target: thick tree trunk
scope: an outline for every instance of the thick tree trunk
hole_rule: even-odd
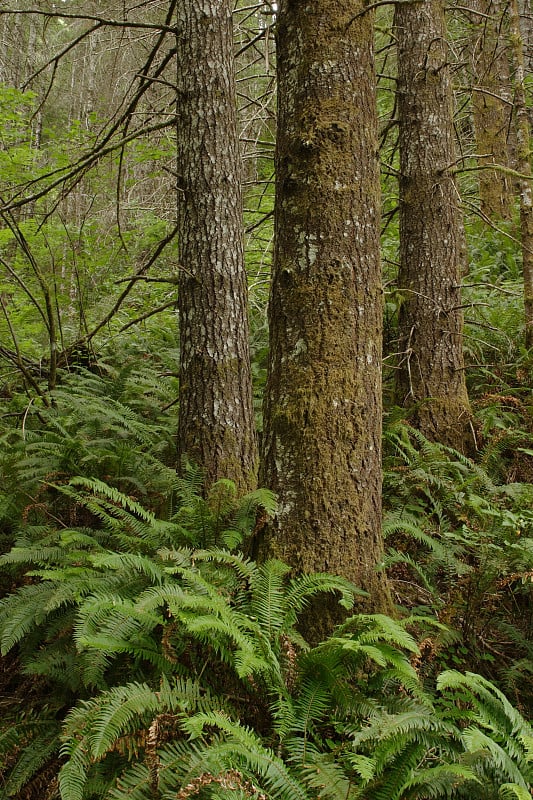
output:
[[[381,523],[381,365],[382,297],[379,250],[380,191],[378,170],[372,13],[364,11],[364,0],[316,0],[313,4],[284,0],[280,3],[277,20],[278,98],[278,133],[276,163],[275,247],[270,304],[270,359],[264,411],[264,455],[261,481],[279,494],[279,514],[260,545],[260,554],[282,558],[299,571],[327,571],[343,575],[370,592],[369,607],[375,610],[389,608],[390,600],[384,575],[375,571],[382,556]]]
[[[480,167],[479,178],[480,203],[482,213],[494,220],[512,218],[514,203],[514,190],[512,176],[504,170],[512,167],[511,149],[509,145],[509,137],[512,106],[507,45],[502,29],[502,12],[499,0],[471,0],[472,11],[478,12],[472,15],[472,57],[473,67],[472,104],[478,162]],[[492,169],[492,164],[504,169]]]
[[[470,446],[470,412],[465,380],[462,344],[463,314],[461,308],[460,284],[465,265],[465,242],[459,196],[453,177],[455,158],[451,84],[450,84],[443,0],[423,0],[415,3],[404,2],[396,5],[395,20],[398,54],[398,106],[400,161],[400,264],[398,280],[399,290],[403,294],[399,317],[399,350],[402,354],[397,373],[396,393],[398,403],[412,409],[412,420],[426,436],[463,450]]]
[[[256,440],[252,400],[247,311],[247,281],[244,267],[241,183],[241,169],[236,118],[231,0],[184,0],[178,7],[178,132],[180,282],[179,286],[180,358],[180,403],[178,433],[178,451],[201,465],[205,471],[207,485],[222,477],[233,479],[241,492],[255,485],[256,461]]]

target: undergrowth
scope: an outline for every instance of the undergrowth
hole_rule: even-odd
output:
[[[489,439],[476,463],[454,450],[428,440],[402,420],[391,420],[385,432],[384,493],[385,500],[384,529],[387,546],[387,564],[402,606],[427,606],[455,633],[455,643],[441,648],[439,642],[431,643],[432,657],[437,663],[479,670],[510,692],[517,703],[531,712],[533,698],[528,678],[533,670],[531,595],[533,579],[533,485],[515,481],[501,482],[500,461],[494,469],[494,451],[499,446]],[[530,443],[532,435],[516,430],[515,435]]]
[[[18,800],[36,797],[62,800],[249,797],[300,800],[314,798],[393,800],[460,797],[484,800],[529,797],[532,779],[533,733],[527,720],[531,712],[531,591],[533,571],[533,487],[502,474],[488,426],[477,462],[426,439],[394,413],[386,421],[384,483],[387,566],[398,604],[398,618],[357,614],[358,588],[329,575],[295,576],[279,561],[257,564],[243,555],[259,514],[275,514],[275,498],[264,489],[237,500],[232,482],[219,481],[204,498],[201,473],[190,465],[181,479],[174,469],[168,417],[172,387],[126,368],[97,375],[85,371],[64,378],[49,407],[9,405],[19,426],[5,425],[0,465],[2,480],[0,511],[5,554],[0,558],[5,595],[0,604],[0,645],[2,657],[0,743],[1,796]],[[334,592],[348,617],[326,640],[311,648],[298,628],[299,615],[320,592]],[[527,431],[519,431],[524,449],[531,447]]]

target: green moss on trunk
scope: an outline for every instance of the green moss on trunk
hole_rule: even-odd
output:
[[[372,610],[391,608],[386,580],[374,570],[382,556],[381,523],[381,356],[382,297],[379,240],[380,208],[372,12],[355,17],[365,4],[351,0],[322,0],[308,5],[286,0],[280,4],[277,24],[279,122],[276,159],[275,247],[270,306],[270,359],[264,411],[265,431],[261,482],[279,493],[279,514],[257,547],[261,557],[276,556],[290,563],[297,572],[327,571],[341,574],[369,591]],[[323,601],[323,621],[335,619],[334,602]]]

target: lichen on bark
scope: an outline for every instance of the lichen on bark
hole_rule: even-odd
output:
[[[473,443],[462,346],[463,320],[460,286],[466,263],[466,249],[459,195],[454,179],[455,154],[453,120],[453,102],[449,69],[449,59],[443,0],[422,0],[416,3],[401,3],[396,6],[394,22],[398,64],[398,110],[400,165],[400,262],[398,285],[401,302],[399,313],[398,350],[401,354],[396,375],[396,397],[398,404],[410,408],[411,420],[428,437],[464,451],[470,450]]]
[[[279,513],[258,544],[259,555],[280,557],[299,571],[323,570],[341,574],[369,591],[368,607],[390,611],[390,597],[384,575],[375,570],[382,557],[381,522],[381,349],[382,295],[379,250],[380,189],[377,156],[377,118],[375,104],[375,77],[372,51],[373,11],[358,15],[365,3],[351,0],[318,0],[311,4],[285,0],[280,3],[277,22],[278,68],[278,137],[276,155],[275,247],[269,315],[270,329],[270,358],[264,408],[265,431],[261,482],[279,494]]]
[[[219,478],[229,478],[235,482],[239,492],[246,492],[256,484],[257,452],[252,396],[248,325],[247,280],[244,263],[241,183],[242,171],[237,128],[233,55],[232,4],[230,0],[183,0],[177,11],[178,100],[177,135],[179,180],[178,203],[180,274],[178,305],[180,328],[180,405],[178,427],[178,453],[194,460],[204,469],[207,487]]]

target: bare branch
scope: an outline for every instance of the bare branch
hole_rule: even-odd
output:
[[[133,276],[114,304],[112,308],[98,324],[93,329],[85,338],[85,341],[91,341],[94,337],[112,318],[119,309],[127,296],[135,285],[138,278],[150,269],[160,255],[163,250],[174,238],[179,230],[177,224],[168,235],[164,239],[160,241],[153,253],[146,263],[142,265],[138,271],[137,275]]]
[[[176,306],[177,302],[177,297],[170,301],[169,301],[162,305],[152,309],[124,325],[120,328],[119,332],[121,333],[125,331],[131,327],[163,311],[172,306]]]
[[[152,30],[175,34],[177,29],[169,24],[159,23],[136,22],[126,19],[121,20],[103,17],[96,15],[70,13],[57,11],[43,10],[35,8],[22,10],[13,8],[11,9],[0,9],[0,16],[5,15],[10,15],[43,16],[47,18],[55,18],[77,20],[82,21],[95,22],[97,27],[112,27],[138,29]]]

